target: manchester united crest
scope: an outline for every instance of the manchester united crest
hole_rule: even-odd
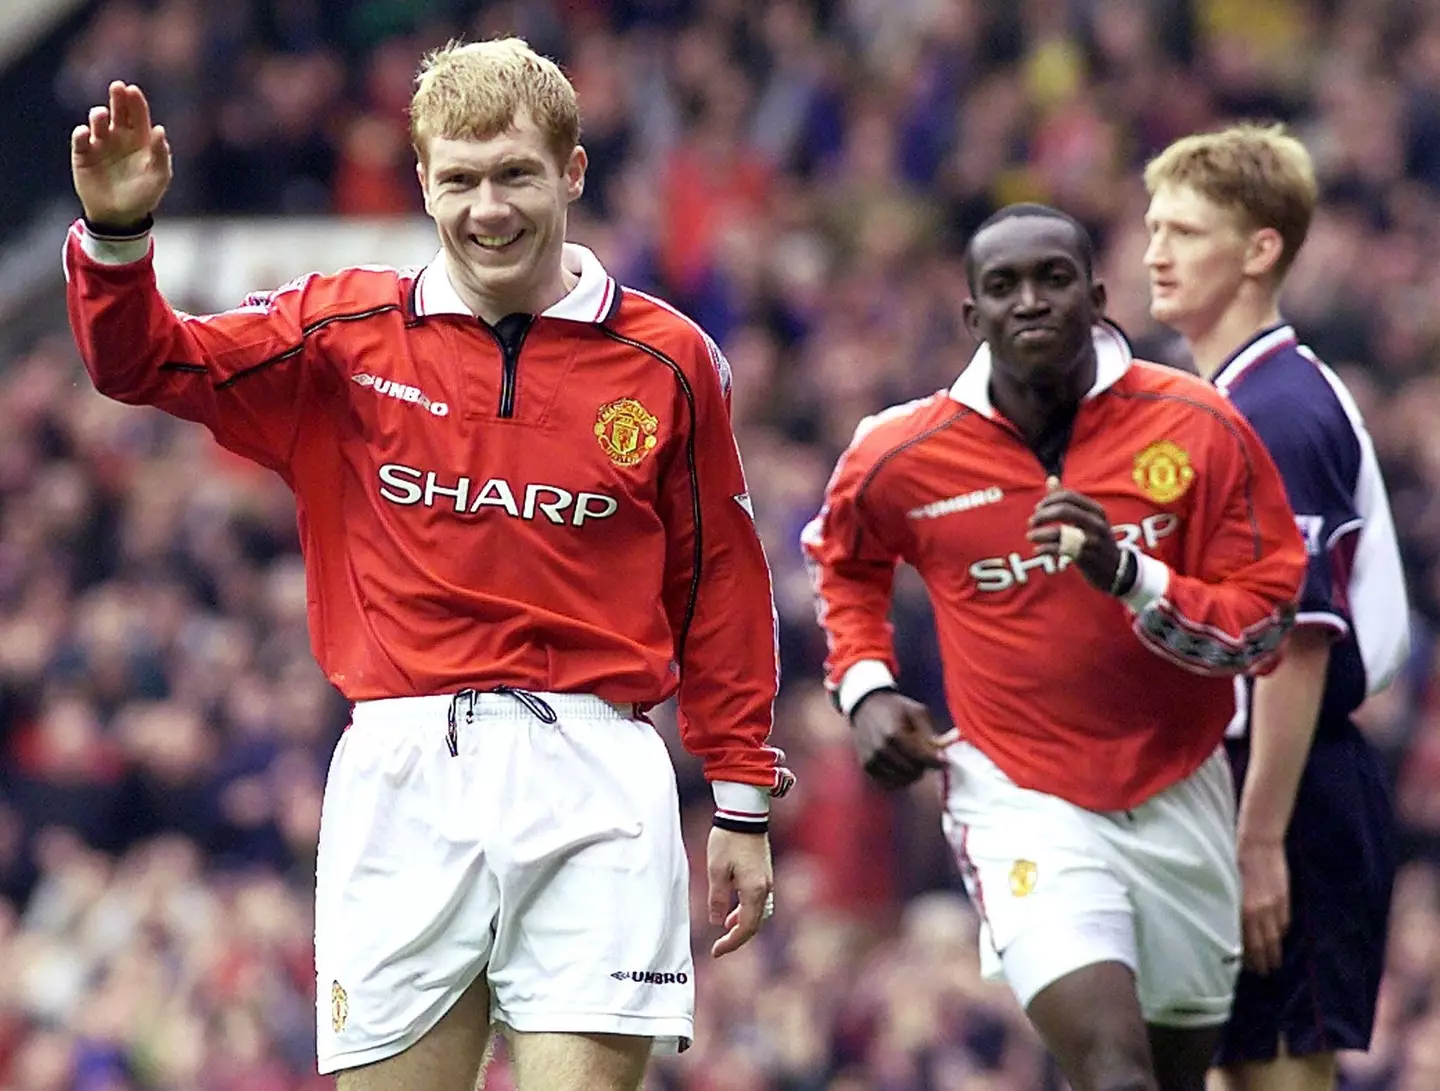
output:
[[[1016,859],[1012,867],[1009,877],[1009,883],[1011,894],[1017,898],[1025,897],[1033,891],[1037,878],[1037,866],[1035,862],[1023,859]]]
[[[1150,498],[1158,503],[1170,503],[1184,495],[1192,484],[1195,474],[1186,451],[1171,441],[1165,440],[1151,444],[1136,455],[1132,474],[1135,484]]]
[[[348,999],[346,991],[338,981],[332,981],[331,996],[331,1015],[332,1029],[337,1035],[344,1030],[348,1020]]]
[[[594,429],[598,442],[612,462],[621,467],[634,466],[644,459],[657,445],[658,419],[647,411],[642,404],[632,398],[625,398],[608,403],[599,409]]]

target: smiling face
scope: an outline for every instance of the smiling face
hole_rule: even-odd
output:
[[[974,337],[989,344],[995,368],[1023,385],[1056,385],[1089,363],[1092,327],[1104,313],[1104,288],[1090,279],[1074,225],[1057,217],[1025,215],[1004,219],[984,229],[971,241],[972,299],[965,303],[965,320]]]
[[[430,138],[424,159],[417,167],[428,213],[434,219],[457,290],[472,305],[481,300],[484,310],[499,313],[538,313],[564,296],[561,263],[569,204],[582,194],[586,161],[584,150],[576,145],[564,163],[557,161],[551,138],[522,110],[507,129],[485,139]]]

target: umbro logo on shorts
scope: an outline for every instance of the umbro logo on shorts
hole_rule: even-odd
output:
[[[688,983],[688,975],[684,972],[662,972],[646,970],[636,971],[619,970],[611,973],[612,978],[623,981],[627,980],[641,984],[665,985],[674,984],[684,985]]]

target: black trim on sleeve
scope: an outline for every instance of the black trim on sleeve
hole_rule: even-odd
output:
[[[212,384],[217,391],[226,389],[264,369],[299,355],[304,349],[306,339],[333,322],[361,320],[401,309],[399,305],[391,303],[360,312],[336,314],[318,320],[303,328],[300,342]],[[204,366],[185,362],[170,361],[160,365],[158,370],[203,374],[209,374],[209,369]]]
[[[92,220],[87,217],[82,217],[87,232],[95,238],[113,242],[137,240],[152,230],[155,222],[153,215],[146,215],[143,219],[127,224],[116,223]]]
[[[736,833],[760,835],[767,834],[769,825],[767,820],[757,822],[736,820],[716,814],[712,820],[713,827]]]

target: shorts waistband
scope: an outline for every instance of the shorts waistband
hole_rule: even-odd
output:
[[[361,727],[381,722],[432,720],[445,725],[458,701],[461,713],[469,712],[472,719],[528,720],[538,718],[533,706],[522,699],[521,694],[541,701],[560,719],[605,720],[630,720],[636,718],[636,707],[632,704],[617,704],[590,694],[554,693],[512,689],[504,692],[469,690],[448,694],[366,700],[355,703],[352,714],[352,727]]]

